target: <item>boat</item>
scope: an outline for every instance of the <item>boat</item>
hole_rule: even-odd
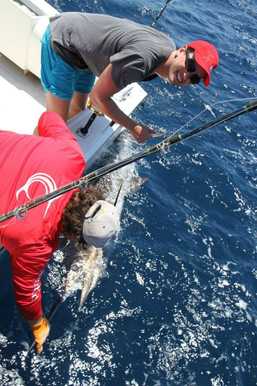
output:
[[[0,129],[12,131],[22,134],[32,134],[36,126],[41,113],[45,110],[45,102],[44,93],[40,83],[40,64],[41,38],[48,25],[49,18],[58,14],[56,9],[43,0],[1,0],[0,11],[0,102],[1,109],[0,116]],[[97,116],[92,118],[92,111],[85,107],[85,110],[68,121],[68,125],[75,134],[86,158],[88,168],[93,167],[96,162],[120,134],[123,128],[105,116]],[[143,100],[147,94],[139,84],[135,83],[129,85],[114,96],[114,99],[123,112],[130,115]],[[0,253],[5,250],[0,245]],[[86,126],[88,130],[83,130]]]
[[[0,129],[13,131],[24,134],[32,134],[40,115],[45,109],[44,93],[40,84],[40,60],[41,38],[49,22],[49,18],[58,14],[57,10],[43,0],[1,0],[0,11],[0,85],[1,90],[0,99],[1,112],[0,117]],[[94,163],[119,135],[124,128],[113,122],[106,116],[97,116],[92,118],[92,111],[86,108],[85,110],[70,120],[68,124],[75,134],[87,160],[88,167],[92,167]],[[124,113],[130,115],[143,100],[147,94],[138,83],[132,83],[112,97]]]

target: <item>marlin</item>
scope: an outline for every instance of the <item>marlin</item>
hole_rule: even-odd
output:
[[[92,246],[88,246],[84,251],[80,251],[73,255],[71,250],[71,255],[65,257],[66,262],[68,261],[69,266],[64,289],[63,300],[68,297],[74,292],[80,289],[81,291],[79,306],[79,310],[84,305],[90,293],[96,286],[105,273],[106,265],[103,255],[103,249]],[[147,177],[135,177],[134,175],[131,179],[128,189],[129,193],[134,193],[147,181]],[[116,205],[123,185],[122,181],[117,193],[113,204]]]

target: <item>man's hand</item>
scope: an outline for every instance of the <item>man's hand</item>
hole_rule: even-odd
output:
[[[32,333],[34,337],[35,345],[35,349],[37,353],[41,353],[43,349],[43,345],[45,341],[49,334],[50,329],[50,325],[48,321],[45,317],[43,317],[36,321],[30,321],[29,323],[31,327]]]
[[[132,135],[137,141],[137,142],[142,143],[151,138],[154,133],[154,130],[145,126],[137,124],[133,128],[130,132]]]

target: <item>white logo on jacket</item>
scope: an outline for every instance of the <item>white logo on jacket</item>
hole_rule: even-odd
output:
[[[30,200],[32,199],[29,194],[29,189],[33,183],[40,183],[44,186],[45,190],[45,194],[51,193],[53,191],[57,189],[56,183],[55,182],[53,178],[49,175],[45,173],[41,172],[35,174],[28,178],[27,182],[18,190],[16,192],[16,199],[18,200],[19,196],[21,192],[24,192],[27,198]],[[50,206],[53,201],[59,197],[55,197],[47,202],[47,206],[43,217],[45,217]]]
[[[33,302],[34,301],[38,299],[40,294],[41,286],[41,280],[40,282],[41,274],[43,273],[41,273],[38,279],[35,280],[33,286],[32,297],[31,297]]]

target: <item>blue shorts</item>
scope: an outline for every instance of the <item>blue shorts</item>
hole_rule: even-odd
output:
[[[53,49],[51,43],[51,35],[50,26],[48,26],[42,38],[41,59],[41,83],[45,91],[65,100],[71,100],[73,92],[88,93],[91,91],[95,81],[95,76],[91,71],[76,69],[64,61]]]

